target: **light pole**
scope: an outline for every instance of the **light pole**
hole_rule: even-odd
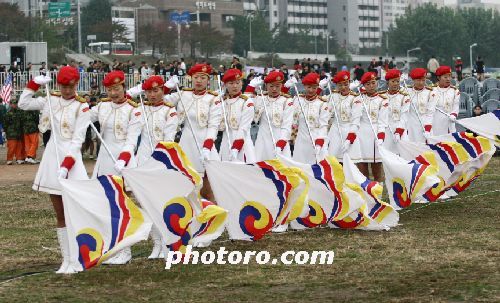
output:
[[[470,45],[470,62],[471,74],[471,78],[473,75],[473,61],[472,52],[472,48],[477,46],[477,43],[472,43],[474,44]]]
[[[81,28],[81,20],[80,15],[81,17],[80,10],[80,0],[78,0],[77,3],[77,10],[78,28],[78,51],[81,55],[82,51],[82,45]]]
[[[415,47],[417,48],[414,48],[407,50],[407,57],[408,69],[408,73],[410,69],[410,52],[415,51],[421,50],[421,48],[419,47]]]
[[[252,22],[255,14],[251,13],[247,15],[247,19],[249,20],[249,51],[252,51]]]

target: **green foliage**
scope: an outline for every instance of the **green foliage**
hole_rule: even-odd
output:
[[[90,0],[88,5],[82,8],[81,16],[82,36],[84,38],[88,35],[96,35],[97,41],[112,42],[113,34],[112,26],[111,9],[111,2],[108,0]]]
[[[29,19],[20,11],[18,6],[15,4],[0,3],[0,41],[21,41],[27,39],[29,34],[28,29]]]
[[[486,61],[490,65],[500,64],[500,55],[497,51],[500,47],[500,42],[497,38],[500,27],[500,19],[498,13],[491,10],[477,9],[465,9],[455,10],[448,8],[438,8],[434,5],[429,4],[413,9],[409,9],[406,14],[396,20],[396,27],[389,29],[389,48],[391,53],[405,55],[407,50],[416,47],[420,47],[422,51],[411,53],[424,61],[428,60],[432,55],[436,56],[441,64],[452,64],[453,56],[460,56],[464,59],[469,59],[469,44],[478,43],[478,47],[474,50],[475,54],[480,54]]]

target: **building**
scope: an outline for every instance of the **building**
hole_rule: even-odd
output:
[[[475,8],[492,9],[500,12],[500,0],[458,0],[457,5],[458,8]]]
[[[382,16],[382,31],[387,32],[391,25],[395,25],[395,22],[398,17],[404,15],[411,1],[409,0],[382,0],[381,8]]]
[[[382,30],[383,21],[382,20],[382,9],[381,0],[328,0],[328,30],[336,33],[340,45],[346,47],[353,52],[358,52],[360,48],[375,48],[381,46]]]

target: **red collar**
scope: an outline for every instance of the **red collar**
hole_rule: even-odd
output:
[[[269,93],[269,97],[274,98],[278,98],[280,95],[280,93],[275,94],[277,95],[270,95]]]
[[[440,85],[438,86],[441,88],[448,88],[452,85],[450,83],[450,85],[443,87]]]
[[[348,91],[347,94],[339,93],[343,96],[348,96],[350,93],[350,91]]]
[[[378,92],[376,92],[372,94],[371,95],[367,93],[365,94],[369,97],[374,97],[378,95]]]
[[[311,101],[317,98],[317,94],[316,94],[312,96],[307,96],[306,94],[305,98],[307,101]]]
[[[399,94],[399,91],[395,91],[395,92],[388,91],[388,94],[393,95],[397,94],[398,92]]]
[[[241,91],[239,92],[235,95],[232,95],[232,96],[228,94],[231,99],[234,98],[238,97],[243,93]]]
[[[193,90],[193,94],[198,95],[203,95],[205,94],[207,90],[205,89],[201,91],[199,91]]]
[[[61,98],[65,100],[71,100],[76,98],[76,95],[71,96],[70,98],[66,98],[62,97],[62,96],[61,94]]]

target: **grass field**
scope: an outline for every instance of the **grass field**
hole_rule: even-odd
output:
[[[433,204],[417,204],[401,212],[400,226],[387,232],[374,232],[335,230],[326,228],[282,234],[272,234],[257,242],[229,242],[226,236],[212,244],[213,251],[224,245],[227,250],[269,250],[275,257],[287,250],[335,250],[335,260],[333,265],[227,265],[193,265],[175,266],[170,270],[164,270],[164,262],[147,260],[152,243],[145,242],[133,247],[133,263],[118,267],[102,266],[80,274],[68,276],[53,274],[60,261],[54,225],[55,221],[48,196],[31,191],[29,182],[0,182],[0,302],[126,302],[160,301],[169,302],[306,302],[500,302],[500,158],[494,158],[485,173],[470,188],[455,199]]]

